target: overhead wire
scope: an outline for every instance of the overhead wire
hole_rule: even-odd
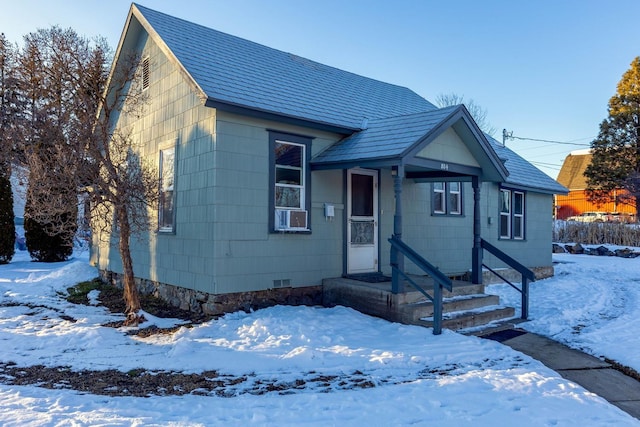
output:
[[[567,145],[582,146],[586,146],[588,147],[592,144],[588,143],[579,143],[568,141],[563,141],[547,140],[543,139],[529,138],[514,136],[508,136],[508,138],[512,139],[525,140],[541,142],[557,144]],[[572,140],[575,141],[577,140]]]

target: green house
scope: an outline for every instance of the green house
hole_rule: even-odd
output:
[[[132,241],[133,266],[140,287],[183,307],[212,314],[278,303],[321,303],[328,279],[355,279],[363,283],[387,283],[392,294],[405,292],[403,275],[421,277],[426,274],[390,245],[392,235],[446,276],[481,284],[487,267],[508,271],[509,267],[482,247],[488,242],[542,277],[552,275],[551,240],[553,195],[567,190],[509,149],[482,133],[463,105],[439,108],[409,89],[360,76],[132,4],[117,51],[116,61],[128,52],[137,51],[143,59],[143,76],[149,102],[141,119],[123,116],[118,119],[136,129],[133,136],[143,147],[143,155],[157,163],[161,181],[161,202],[157,212],[158,226],[139,241]],[[96,236],[91,259],[104,276],[116,282],[122,268],[116,252]]]

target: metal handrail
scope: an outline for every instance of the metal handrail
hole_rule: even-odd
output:
[[[443,287],[452,292],[452,284],[451,280],[435,267],[427,261],[404,242],[395,236],[391,236],[388,240],[392,247],[401,253],[423,271],[434,279],[434,288],[433,297],[428,294],[424,289],[411,279],[399,268],[397,264],[392,263],[392,269],[398,273],[404,278],[416,289],[432,301],[434,306],[434,317],[433,334],[437,335],[441,334],[442,328],[443,294]]]
[[[481,238],[481,247],[520,273],[522,280],[520,289],[510,281],[483,263],[482,266],[498,277],[516,290],[521,293],[521,318],[525,320],[528,318],[529,304],[529,282],[535,281],[535,273],[516,260],[485,240]]]

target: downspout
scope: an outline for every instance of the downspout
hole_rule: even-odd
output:
[[[394,218],[394,225],[393,234],[398,240],[402,240],[402,199],[401,195],[402,191],[402,181],[405,173],[403,165],[398,165],[392,169],[392,173],[394,181],[395,209]],[[404,255],[392,246],[390,253],[390,264],[396,268],[392,268],[392,293],[396,294],[404,292],[404,282],[400,277],[398,270],[404,273]]]

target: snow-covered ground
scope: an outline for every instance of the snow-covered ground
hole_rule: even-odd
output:
[[[530,288],[530,321],[520,325],[523,329],[543,335],[598,357],[607,357],[640,372],[640,335],[638,329],[640,325],[640,258],[630,259],[602,256],[554,254],[555,274],[553,278],[531,283]],[[520,294],[505,284],[488,286],[486,292],[500,295],[502,304],[520,307]],[[612,250],[622,248],[618,246],[607,246]],[[640,248],[631,248],[638,252]]]
[[[191,328],[181,328],[173,334],[140,338],[100,324],[122,319],[98,306],[71,305],[61,296],[69,286],[96,276],[96,270],[88,265],[86,253],[62,264],[29,263],[27,252],[18,252],[12,264],[0,266],[0,363],[12,362],[20,366],[69,367],[77,372],[84,369],[129,371],[138,368],[195,373],[212,370],[247,379],[230,388],[231,397],[194,395],[134,397],[112,397],[82,393],[72,390],[0,384],[0,423],[4,426],[47,425],[160,426],[204,425],[350,425],[389,426],[393,425],[484,426],[619,426],[640,425],[637,420],[528,357],[494,341],[447,332],[435,337],[429,329],[386,322],[346,308],[275,307],[250,313],[237,313]],[[640,370],[640,339],[636,331],[640,302],[640,260],[558,255],[557,277],[532,284],[531,320],[522,326],[597,355],[603,355]],[[256,395],[256,386],[275,381],[299,385],[282,394],[277,391]],[[520,299],[502,284],[489,288],[516,302]],[[151,318],[163,328],[179,321]],[[359,379],[366,381],[373,387],[354,387]]]

